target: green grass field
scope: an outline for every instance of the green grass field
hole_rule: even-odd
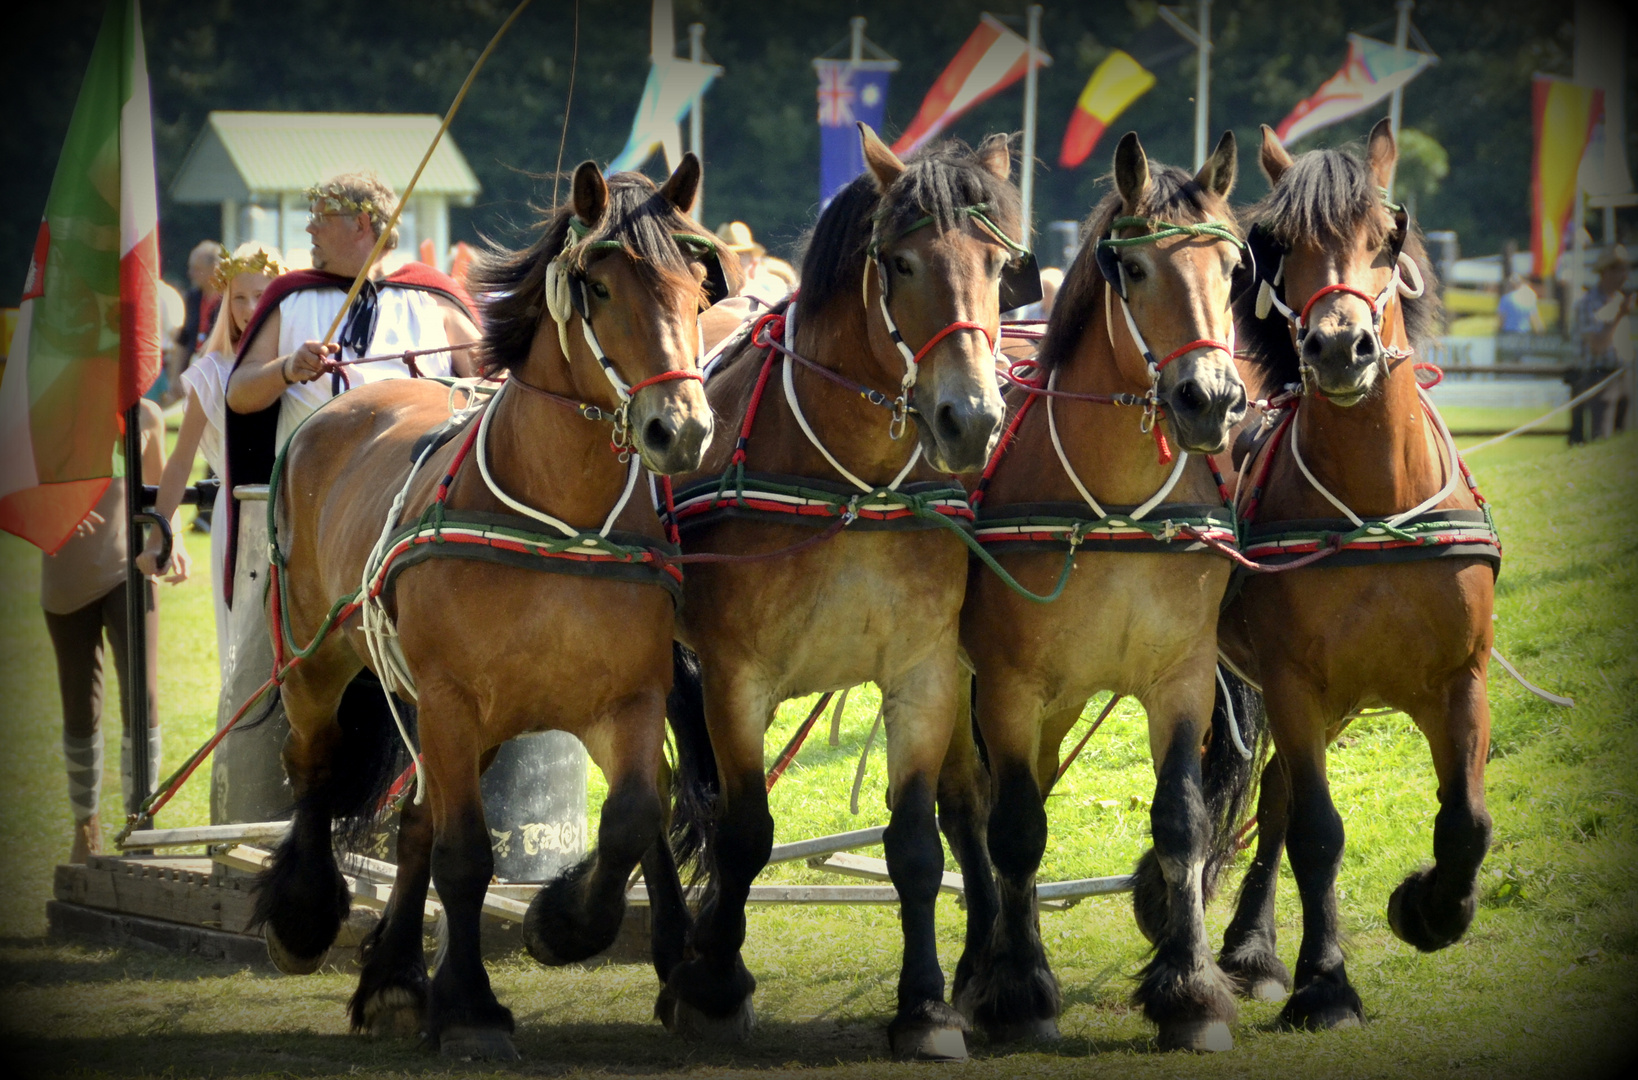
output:
[[[1561,710],[1528,695],[1497,669],[1491,680],[1495,749],[1486,780],[1496,842],[1483,871],[1480,913],[1465,939],[1440,953],[1422,956],[1390,936],[1384,914],[1387,895],[1405,873],[1430,859],[1435,792],[1424,742],[1404,716],[1357,722],[1331,755],[1332,790],[1349,834],[1337,895],[1352,975],[1370,1020],[1361,1030],[1306,1035],[1276,1029],[1277,1005],[1244,1004],[1234,1052],[1209,1058],[1158,1055],[1129,995],[1146,952],[1123,896],[1042,914],[1042,931],[1064,990],[1063,1042],[1049,1048],[991,1048],[976,1037],[962,1076],[1149,1076],[1548,1077],[1625,1075],[1638,1035],[1638,638],[1638,437],[1631,436],[1573,452],[1554,439],[1518,439],[1473,458],[1507,545],[1497,604],[1497,648],[1541,685],[1575,696],[1577,708]],[[143,953],[61,946],[42,939],[53,866],[68,852],[69,826],[52,658],[36,600],[38,553],[9,537],[0,538],[0,641],[4,662],[0,811],[10,854],[0,898],[0,1031],[29,1074],[272,1077],[342,1073],[381,1077],[492,1071],[448,1063],[411,1045],[348,1037],[343,1009],[353,978],[337,972],[296,979]],[[521,957],[491,967],[498,995],[516,1012],[523,1063],[500,1071],[550,1075],[877,1075],[928,1070],[884,1060],[899,954],[895,909],[760,908],[751,912],[746,960],[759,979],[760,1028],[749,1046],[730,1051],[678,1043],[649,1017],[656,981],[646,965],[546,970]],[[1152,776],[1140,711],[1122,705],[1049,800],[1051,836],[1043,880],[1125,871],[1145,845]],[[846,794],[878,700],[870,688],[850,698],[839,747],[829,748],[820,726],[773,794],[778,842],[884,822],[885,767],[879,744],[867,767],[859,816],[849,815]],[[216,671],[208,589],[201,578],[162,594],[161,693],[167,766],[180,761],[213,727]],[[1295,888],[1285,873],[1278,908],[1282,956],[1293,962],[1299,925]],[[204,823],[206,786],[198,780],[164,814],[162,825]],[[939,908],[941,951],[947,973],[958,958],[962,913],[949,901]],[[767,741],[770,760],[811,703],[788,702]],[[790,864],[769,871],[768,880],[838,881]],[[1227,921],[1232,886],[1207,912],[1214,939]],[[204,537],[188,534],[198,565],[204,565]],[[115,775],[104,806],[119,805]]]

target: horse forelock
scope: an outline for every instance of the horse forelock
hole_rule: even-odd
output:
[[[816,312],[838,295],[858,297],[864,262],[872,242],[887,243],[925,218],[932,217],[932,227],[942,231],[961,227],[966,209],[984,205],[988,217],[1013,240],[1021,242],[1021,197],[1016,185],[989,172],[974,150],[958,140],[948,140],[924,148],[906,162],[906,168],[885,193],[878,190],[875,178],[867,171],[842,190],[825,209],[806,241],[801,272],[803,309]]]
[[[646,175],[621,172],[608,179],[609,206],[600,221],[584,239],[571,239],[569,225],[574,209],[566,204],[549,210],[537,226],[543,231],[533,244],[513,250],[489,241],[473,267],[471,282],[484,316],[484,336],[480,350],[482,367],[490,371],[516,368],[526,361],[546,310],[544,299],[546,268],[567,249],[567,266],[582,272],[600,242],[617,241],[632,261],[640,279],[662,307],[680,306],[690,297],[703,299],[703,290],[673,237],[677,232],[710,237],[704,227],[670,203]],[[737,259],[723,258],[723,267],[732,288],[740,281]]]
[[[1103,178],[1111,187],[1080,226],[1080,249],[1061,285],[1036,359],[1041,371],[1048,371],[1068,361],[1085,333],[1098,325],[1104,314],[1104,290],[1107,286],[1094,258],[1097,240],[1109,234],[1116,218],[1129,214],[1177,224],[1223,223],[1240,236],[1238,220],[1226,200],[1209,189],[1202,188],[1185,169],[1150,161],[1150,182],[1139,205],[1128,208],[1119,192],[1113,189],[1112,177]]]
[[[1301,239],[1328,246],[1352,244],[1360,236],[1373,248],[1385,245],[1395,226],[1370,166],[1356,150],[1321,148],[1299,155],[1267,195],[1242,215],[1250,227],[1267,235],[1277,246],[1289,250]],[[1236,323],[1249,364],[1253,396],[1261,396],[1300,380],[1300,363],[1285,316],[1273,309],[1263,320],[1254,315],[1260,285],[1248,290],[1236,304]],[[1420,298],[1398,297],[1408,340],[1418,350],[1438,331],[1443,312],[1436,279],[1420,231],[1412,220],[1401,250],[1415,262],[1426,285]],[[1275,267],[1259,267],[1260,276],[1272,278]],[[1298,307],[1288,295],[1285,302]]]

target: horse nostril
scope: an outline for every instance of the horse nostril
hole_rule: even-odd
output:
[[[1208,399],[1194,379],[1186,379],[1179,383],[1173,395],[1174,407],[1180,407],[1189,412],[1199,412],[1204,410],[1208,403]]]
[[[1323,350],[1324,345],[1319,334],[1310,333],[1303,339],[1301,351],[1308,359],[1317,359]]]
[[[673,440],[673,431],[659,418],[653,418],[644,426],[643,433],[645,443],[650,450],[658,453],[662,453],[668,450]]]
[[[936,409],[936,423],[940,436],[948,440],[958,440],[964,435],[964,427],[958,415],[956,408],[950,403],[943,403]]]
[[[1357,332],[1354,348],[1356,355],[1361,358],[1373,358],[1377,351],[1375,343],[1371,335],[1362,329]]]

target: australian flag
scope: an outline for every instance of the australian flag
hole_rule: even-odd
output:
[[[821,208],[865,169],[856,122],[862,121],[879,131],[883,122],[891,65],[873,61],[814,60],[818,76],[818,117],[821,139],[820,187]]]

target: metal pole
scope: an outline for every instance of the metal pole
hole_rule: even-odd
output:
[[[126,713],[130,718],[132,746],[131,755],[132,803],[139,806],[152,792],[155,778],[149,775],[149,687],[147,681],[147,652],[150,644],[146,637],[146,580],[136,563],[144,547],[144,531],[135,516],[141,512],[143,495],[141,405],[139,400],[125,412],[125,494],[127,575],[126,636],[127,640]]]
[[[863,46],[865,29],[867,24],[867,18],[860,16],[855,16],[850,19],[851,41],[851,62],[856,66],[863,60]]]
[[[1575,340],[1574,311],[1583,290],[1586,254],[1585,214],[1586,208],[1585,195],[1578,174],[1572,212],[1570,218],[1572,233],[1571,263],[1567,283],[1567,288],[1560,305],[1562,329],[1567,339]]]
[[[703,95],[696,95],[690,107],[690,146],[694,154],[703,162],[703,130],[702,107]],[[704,62],[703,37],[706,28],[702,23],[694,23],[689,26],[690,56],[691,61],[697,64]],[[697,217],[703,216],[703,176],[697,188],[692,213]]]
[[[1395,35],[1395,54],[1397,63],[1402,64],[1407,47],[1410,22],[1410,13],[1415,5],[1414,0],[1396,0],[1397,20]],[[1389,113],[1390,129],[1397,144],[1401,125],[1403,85],[1393,91],[1390,98],[1390,109]],[[1388,199],[1392,201],[1394,184],[1391,178],[1388,187]]]
[[[1040,48],[1040,22],[1043,5],[1033,4],[1027,8],[1028,31],[1027,36],[1028,46],[1024,108],[1021,189],[1023,222],[1022,243],[1026,249],[1033,249],[1033,197],[1036,142],[1038,79],[1035,58]]]
[[[1196,96],[1194,168],[1198,171],[1204,165],[1208,151],[1209,129],[1210,56],[1212,49],[1210,23],[1212,0],[1199,0],[1197,35],[1198,62]]]

